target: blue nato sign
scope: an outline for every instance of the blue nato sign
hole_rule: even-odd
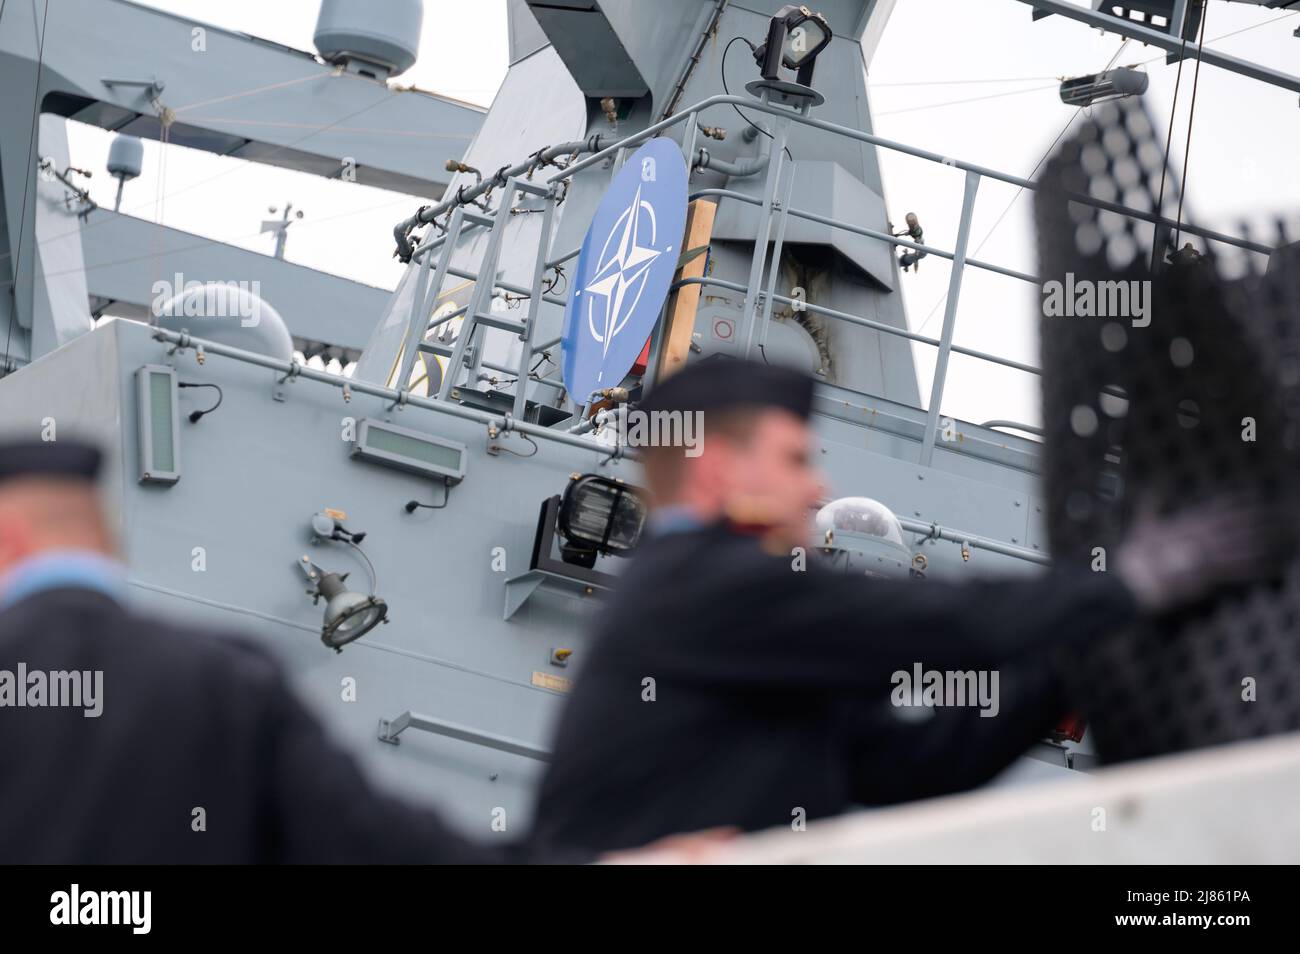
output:
[[[596,390],[619,385],[641,353],[663,305],[679,259],[687,208],[687,171],[680,147],[669,139],[654,138],[632,155],[614,178],[594,216],[583,243],[573,279],[573,290],[566,308],[562,340],[564,384],[575,401],[583,405]]]

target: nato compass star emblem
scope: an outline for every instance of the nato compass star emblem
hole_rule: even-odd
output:
[[[654,207],[642,197],[642,188],[638,187],[632,202],[616,222],[601,251],[595,277],[582,291],[587,295],[587,323],[592,336],[602,347],[602,357],[608,354],[609,346],[626,325],[629,316],[635,311],[645,287],[645,279],[652,264],[663,254],[672,253],[672,245],[660,250],[653,247],[657,236],[657,222]],[[603,307],[598,309],[593,298],[603,299]],[[642,245],[640,239],[648,233],[649,245]]]
[[[680,146],[666,138],[650,139],[626,161],[613,178],[588,227],[572,279],[574,291],[566,305],[562,338],[564,383],[578,405],[584,404],[594,393],[623,381],[638,359],[659,318],[672,281],[685,228],[687,184],[686,164]]]

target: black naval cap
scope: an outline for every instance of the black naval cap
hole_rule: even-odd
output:
[[[29,440],[10,440],[0,437],[0,483],[9,479],[24,477],[51,477],[78,478],[93,481],[98,474],[102,455],[96,447],[90,444],[72,440],[39,441]]]
[[[806,421],[811,414],[814,382],[810,375],[790,368],[753,361],[714,356],[690,365],[657,386],[640,406],[643,411],[721,411],[746,407],[783,409]]]

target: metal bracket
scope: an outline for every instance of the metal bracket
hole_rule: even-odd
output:
[[[165,87],[165,82],[154,76],[147,79],[130,79],[102,78],[101,83],[111,89],[118,86],[127,87],[138,87],[147,90],[146,95],[151,99],[155,99],[160,96]]]
[[[506,413],[500,426],[495,422],[489,423],[487,429],[487,438],[486,451],[490,456],[500,456],[501,445],[496,442],[498,438],[509,434],[513,427],[514,419],[510,413]]]
[[[555,527],[560,498],[557,494],[543,502],[528,571],[505,580],[505,601],[503,620],[509,620],[544,583],[581,598],[593,596],[597,590],[604,591],[612,588],[615,577],[603,572],[565,563],[551,555],[556,533]]]
[[[169,357],[173,356],[177,353],[185,350],[190,346],[191,340],[190,336],[186,330],[179,331],[179,340],[170,348],[166,352]],[[167,339],[163,335],[156,333],[153,336],[155,340],[162,341]]]
[[[301,370],[301,366],[295,361],[291,361],[289,370],[282,377],[277,380],[277,383],[282,385],[297,378]]]
[[[456,723],[407,710],[392,720],[380,719],[378,727],[378,737],[380,741],[394,745],[400,744],[400,735],[409,728],[420,730],[508,753],[542,761],[549,761],[551,754],[550,750],[521,740],[486,732]]]
[[[301,370],[301,366],[295,361],[291,361],[289,370],[283,376],[276,379],[272,386],[272,399],[278,402],[284,402],[287,398],[287,393],[284,387],[286,383],[291,383],[296,380]]]

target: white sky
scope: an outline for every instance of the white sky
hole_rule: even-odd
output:
[[[1057,16],[1033,23],[1027,5],[1011,0],[899,0],[869,73],[876,134],[1025,177],[1075,111],[1059,101],[1056,77],[1094,72],[1105,66],[1122,41]],[[269,206],[291,201],[306,215],[289,230],[287,259],[391,289],[402,269],[391,257],[391,227],[421,201],[383,191],[177,148],[170,151],[158,209],[159,146],[145,142],[145,173],[126,187],[122,211],[268,254],[275,240],[257,232]],[[1235,232],[1237,221],[1300,211],[1300,113],[1295,96],[1210,66],[1200,71],[1185,216]],[[488,106],[508,67],[505,0],[473,0],[474,42],[465,42],[464,30],[447,30],[466,5],[450,0],[427,0],[419,62],[396,81]],[[968,267],[960,300],[956,339],[961,344],[1036,365],[1039,294],[1036,287]],[[962,173],[882,150],[885,193],[895,223],[908,211],[918,212],[929,244],[952,248],[961,201]],[[148,5],[309,51],[319,0],[146,0]],[[974,422],[996,418],[1038,421],[1036,378],[954,355],[943,410]],[[1213,39],[1284,16],[1252,5],[1214,2],[1208,10],[1206,46],[1285,71],[1300,72],[1300,14],[1219,41]],[[990,236],[1017,190],[985,180],[976,207],[971,241],[980,259],[1030,272],[1035,268],[1031,198],[1022,194]],[[938,337],[950,272],[947,262],[931,257],[901,281],[911,327]],[[96,201],[111,208],[116,184],[103,171],[111,135],[99,129],[70,125],[72,163],[96,171],[90,190]],[[1164,65],[1162,52],[1130,42],[1117,65],[1153,60],[1147,101],[1160,123],[1168,122],[1177,67]],[[1177,168],[1182,169],[1193,69],[1185,65],[1172,150]],[[934,348],[914,348],[923,403],[929,392]],[[430,155],[438,166],[449,156]]]

